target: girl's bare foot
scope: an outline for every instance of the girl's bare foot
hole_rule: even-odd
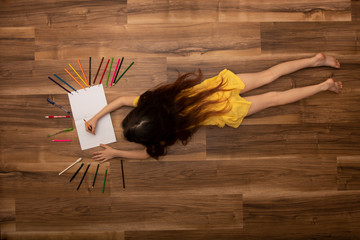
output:
[[[325,90],[328,90],[336,93],[340,93],[342,90],[343,86],[342,82],[338,81],[339,82],[335,82],[332,78],[328,79],[324,82],[324,84]]]
[[[322,53],[318,53],[315,57],[314,55],[315,61],[315,66],[329,66],[335,68],[340,68],[340,64],[338,60],[335,57],[326,55]]]

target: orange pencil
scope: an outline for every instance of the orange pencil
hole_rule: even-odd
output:
[[[76,79],[65,67],[64,70],[77,82],[85,91],[85,89]]]
[[[89,131],[90,130],[92,133],[92,126],[84,119],[83,119]]]
[[[78,58],[77,60],[82,72],[85,79],[86,84],[88,81],[85,74],[81,64]]]

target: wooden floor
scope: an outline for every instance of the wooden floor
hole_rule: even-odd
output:
[[[300,1],[274,0],[251,1],[229,0],[154,1],[148,0],[97,1],[39,0],[0,1],[0,217],[1,239],[292,239],[360,239],[360,0],[304,0]],[[122,70],[134,60],[134,65],[115,87],[105,89],[108,102],[120,95],[138,94],[160,83],[174,80],[178,71],[185,72],[201,68],[206,77],[212,77],[225,67],[236,73],[259,71],[281,62],[310,56],[318,52],[325,52],[336,56],[341,62],[341,70],[326,67],[307,69],[288,75],[269,85],[253,91],[246,95],[263,93],[272,90],[283,90],[321,82],[330,76],[344,83],[344,92],[338,95],[326,92],[296,103],[266,110],[247,118],[238,129],[209,127],[201,129],[188,146],[176,145],[170,149],[169,155],[159,160],[124,161],[126,189],[122,186],[121,164],[118,159],[100,166],[95,188],[91,187],[97,164],[90,159],[93,150],[81,151],[76,132],[65,133],[61,137],[73,139],[72,143],[52,143],[46,134],[74,126],[73,119],[44,119],[45,115],[64,114],[61,110],[47,103],[46,98],[50,97],[66,108],[70,108],[67,93],[46,78],[55,73],[70,81],[63,68],[79,59],[88,72],[88,57],[92,57],[92,71],[94,77],[102,57],[118,59],[125,56]],[[68,183],[77,166],[59,177],[59,172],[80,157],[92,164],[80,189],[76,191],[83,169],[72,183]],[[121,121],[130,108],[115,111],[112,116],[118,142],[110,145],[124,150],[138,147],[123,140],[120,125]],[[109,170],[104,194],[101,187],[105,169]]]

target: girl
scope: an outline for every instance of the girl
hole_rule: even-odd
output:
[[[190,73],[179,76],[175,82],[163,85],[148,91],[139,96],[132,96],[120,97],[109,104],[92,118],[88,123],[92,126],[86,130],[95,134],[96,123],[102,116],[123,106],[130,106],[135,107],[126,117],[122,123],[125,138],[131,142],[142,144],[145,150],[131,151],[116,150],[106,145],[100,145],[104,149],[93,153],[93,159],[102,163],[116,157],[131,159],[144,159],[151,157],[158,159],[158,157],[166,154],[167,147],[173,144],[179,140],[185,145],[194,133],[203,125],[216,125],[223,128],[225,124],[236,129],[241,123],[243,118],[270,107],[292,103],[320,92],[329,90],[338,94],[342,88],[342,82],[335,82],[331,78],[319,84],[300,88],[296,88],[281,92],[272,92],[243,98],[239,95],[272,82],[282,76],[307,67],[329,66],[335,68],[340,68],[340,63],[333,57],[319,53],[313,57],[281,63],[264,71],[256,73],[235,74],[225,68],[219,75],[201,82],[202,75],[200,69],[198,74]]]

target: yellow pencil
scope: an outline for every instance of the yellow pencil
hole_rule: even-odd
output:
[[[86,82],[87,83],[88,81],[85,74],[81,64],[78,58],[77,60],[82,72]],[[89,84],[87,84],[87,85],[88,85]]]
[[[81,77],[77,72],[72,66],[70,63],[69,65],[72,69],[83,82],[84,82],[85,86],[89,86],[88,85]]]
[[[76,79],[65,67],[64,70],[77,82],[85,91],[85,89]]]

